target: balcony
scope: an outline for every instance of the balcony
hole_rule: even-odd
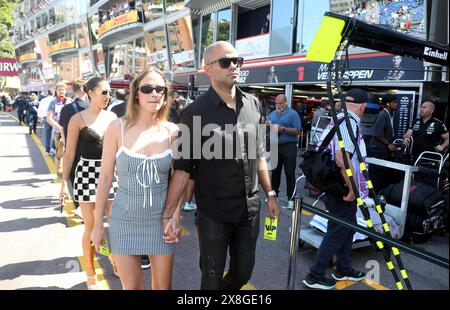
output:
[[[71,39],[73,40],[70,40],[59,42],[52,44],[49,48],[49,54],[50,56],[54,56],[62,54],[73,53],[78,51],[75,47],[75,40]]]
[[[143,25],[138,16],[138,11],[132,9],[132,11],[122,14],[111,19],[101,24],[98,30],[98,40],[99,42],[107,44],[127,37],[142,33],[143,29],[142,27]]]
[[[55,32],[60,31],[65,28],[72,25],[73,24],[65,23],[61,23],[56,25],[52,23],[49,23],[49,24],[34,31],[28,33],[28,32],[24,34],[18,33],[20,34],[15,34],[13,40],[15,48],[18,48],[26,45],[30,43],[35,41],[35,40],[43,35],[48,35]]]
[[[37,60],[37,56],[35,52],[31,52],[19,56],[18,60],[20,64],[30,63],[38,61]]]
[[[28,20],[29,17],[33,16],[38,13],[43,11],[56,1],[57,0],[43,0],[41,1],[37,1],[36,5],[30,10],[25,12],[21,11],[17,8],[15,12],[18,17],[15,21],[16,25],[26,20]]]

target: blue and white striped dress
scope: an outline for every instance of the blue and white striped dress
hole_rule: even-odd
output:
[[[133,152],[123,146],[123,125],[121,118],[122,136],[122,145],[116,155],[116,167],[119,186],[114,199],[110,216],[109,235],[109,242],[112,254],[127,255],[159,255],[174,254],[174,244],[166,243],[163,239],[163,230],[161,219],[167,195],[169,175],[172,162],[172,151],[168,149],[161,153],[149,156]]]

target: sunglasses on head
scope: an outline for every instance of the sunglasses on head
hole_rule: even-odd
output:
[[[230,58],[221,58],[211,62],[207,65],[211,65],[218,62],[221,68],[225,69],[230,67],[231,63],[235,64],[239,69],[243,64],[244,60],[243,57],[232,57]]]
[[[144,85],[139,87],[139,91],[145,94],[150,94],[154,91],[158,94],[166,94],[167,90],[167,87],[163,86],[159,86],[153,87],[149,85]]]

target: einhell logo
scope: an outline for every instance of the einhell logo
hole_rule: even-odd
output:
[[[442,53],[437,50],[433,50],[433,49],[429,47],[425,47],[424,51],[424,55],[440,59],[445,60],[447,60],[448,54],[447,52],[442,52]]]

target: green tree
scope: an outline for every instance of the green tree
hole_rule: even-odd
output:
[[[0,57],[14,57],[15,55],[10,33],[10,29],[12,29],[12,25],[14,21],[13,16],[13,10],[19,1],[17,0],[0,0]]]

